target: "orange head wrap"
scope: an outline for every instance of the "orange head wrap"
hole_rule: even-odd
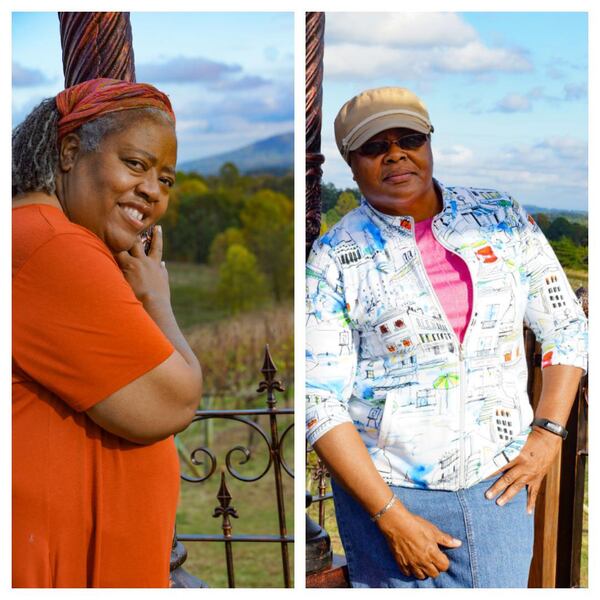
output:
[[[124,110],[152,107],[165,111],[175,120],[175,116],[170,102],[167,96],[152,85],[143,83],[133,83],[120,80],[105,78],[98,78],[81,83],[61,91],[56,97],[56,103],[60,116],[58,123],[58,139],[60,140],[69,133],[74,131],[82,125],[107,113]]]

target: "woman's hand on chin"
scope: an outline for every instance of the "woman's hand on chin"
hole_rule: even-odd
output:
[[[148,256],[144,253],[142,241],[138,237],[130,250],[120,252],[114,256],[138,300],[142,302],[149,313],[154,309],[160,309],[170,305],[170,291],[167,271],[162,258],[163,243],[162,230],[161,226],[155,226]]]

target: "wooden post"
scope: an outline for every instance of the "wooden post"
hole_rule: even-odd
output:
[[[528,588],[555,588],[557,546],[558,536],[558,512],[560,492],[560,452],[543,481],[536,503],[535,520],[534,552],[530,571]],[[542,385],[541,358],[540,344],[536,344],[532,370],[530,371],[532,378],[530,390],[530,398],[533,409],[535,410],[539,401]]]
[[[321,12],[307,12],[306,17],[306,184],[306,253],[307,257],[314,240],[319,236],[321,220],[321,179],[322,173],[321,164],[325,161],[321,151],[321,120],[323,65],[325,14]]]
[[[135,71],[131,29],[129,13],[113,12],[59,12],[61,43],[63,54],[63,68],[66,88],[91,79],[103,77],[135,82]]]
[[[585,478],[585,469],[587,457],[587,375],[581,382],[572,412],[567,423],[567,428],[569,435],[563,446],[561,467],[560,498],[558,521],[558,537],[560,541],[557,554],[556,588],[580,587],[580,568],[583,527],[583,513]]]

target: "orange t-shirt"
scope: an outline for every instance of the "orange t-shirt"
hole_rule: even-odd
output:
[[[106,246],[88,230],[70,222],[58,208],[44,205],[31,205],[13,209],[13,587],[167,587],[170,553],[179,489],[179,463],[172,437],[150,445],[136,445],[103,430],[83,412],[163,362],[173,353],[173,347],[138,301]]]

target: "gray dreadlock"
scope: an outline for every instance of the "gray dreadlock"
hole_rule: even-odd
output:
[[[58,166],[58,142],[57,135],[59,114],[54,97],[43,100],[12,132],[12,195],[36,191],[41,191],[52,194],[56,191],[55,179]],[[74,132],[79,136],[82,150],[88,152],[97,150],[102,140],[106,135],[123,127],[123,119],[140,118],[146,116],[159,117],[174,125],[172,118],[167,113],[156,108],[142,108],[110,113],[108,113],[83,125]]]

